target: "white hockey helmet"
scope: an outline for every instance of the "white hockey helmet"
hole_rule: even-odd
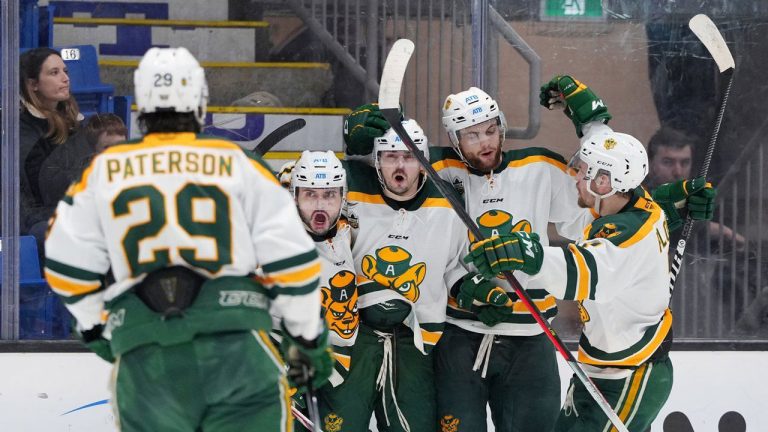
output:
[[[347,185],[346,172],[341,163],[333,151],[314,151],[304,150],[301,155],[294,165],[291,173],[290,192],[296,197],[296,187],[317,188],[342,188],[342,200],[346,199]]]
[[[203,68],[191,53],[185,48],[155,48],[148,50],[142,58],[134,74],[135,97],[139,113],[151,113],[167,111],[182,113],[193,113],[199,125],[203,125],[206,112],[208,96],[208,89]]]
[[[374,139],[374,144],[373,155],[375,160],[378,161],[378,153],[385,151],[411,151],[397,134],[393,128],[389,128],[383,135]],[[412,119],[402,120],[402,125],[418,149],[421,150],[427,160],[429,159],[429,155],[428,140],[423,130],[415,120]]]
[[[379,153],[386,151],[411,151],[397,134],[393,128],[389,128],[383,135],[374,139],[374,144],[372,156],[379,180],[382,186],[386,189],[386,185],[381,174],[381,169]],[[428,140],[423,130],[415,120],[411,119],[402,120],[402,125],[417,148],[423,153],[425,158],[429,161],[429,147]],[[419,190],[426,181],[426,175],[419,186]]]
[[[590,193],[601,198],[605,198],[619,192],[625,193],[633,190],[640,185],[648,173],[649,164],[646,151],[640,141],[630,135],[611,131],[598,133],[592,136],[585,137],[573,162],[580,160],[587,165],[584,180],[593,180],[599,175],[605,173],[610,177],[612,192],[599,196],[588,187]]]
[[[449,136],[451,143],[460,155],[459,140],[457,132],[463,129],[489,120],[497,117],[502,140],[506,130],[506,120],[503,113],[500,109],[498,103],[482,90],[476,87],[470,87],[469,89],[456,94],[450,94],[446,99],[443,105],[442,114],[442,123]]]

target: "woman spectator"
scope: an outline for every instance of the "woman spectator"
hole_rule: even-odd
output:
[[[75,100],[70,93],[70,84],[66,66],[58,51],[44,47],[30,50],[20,56],[21,113],[20,118],[20,157],[21,218],[20,223],[21,233],[34,235],[42,245],[48,218],[52,215],[55,206],[44,206],[39,183],[39,174],[48,156],[58,147],[65,145],[79,127],[79,123],[82,118]]]

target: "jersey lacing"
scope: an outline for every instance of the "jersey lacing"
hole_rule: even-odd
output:
[[[401,425],[406,432],[410,432],[410,428],[407,420],[400,409],[396,399],[393,380],[393,356],[392,341],[393,335],[374,330],[375,334],[383,338],[384,350],[383,361],[376,380],[377,390],[382,391],[382,404],[384,411],[385,419],[388,427],[390,424],[386,407],[386,392],[385,387],[389,379],[390,392]]]
[[[488,366],[489,365],[491,352],[494,341],[494,334],[485,334],[482,340],[476,356],[475,362],[473,366],[473,371],[477,371],[482,367],[481,377],[484,378],[486,377]]]

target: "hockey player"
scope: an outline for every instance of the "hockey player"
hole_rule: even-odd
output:
[[[328,333],[320,315],[318,281],[321,266],[314,245],[304,229],[290,197],[261,159],[220,138],[197,136],[206,113],[207,89],[204,72],[195,58],[184,48],[151,49],[144,55],[134,76],[140,124],[147,134],[139,141],[110,147],[95,158],[59,204],[46,243],[46,277],[53,290],[62,297],[75,318],[84,342],[99,355],[115,364],[113,399],[122,431],[197,430],[292,430],[287,394],[288,385],[279,352],[268,340],[270,303],[282,314],[289,374],[299,386],[313,378],[318,386],[331,373],[332,361],[327,344]],[[111,271],[115,281],[106,286],[104,275]],[[258,265],[264,270],[258,281],[252,276]]]
[[[577,174],[578,205],[599,212],[599,217],[585,228],[582,239],[564,249],[542,245],[537,234],[520,231],[499,235],[474,245],[468,257],[485,277],[492,277],[502,271],[520,270],[532,276],[525,287],[529,291],[545,290],[557,298],[577,301],[584,326],[579,345],[578,359],[629,430],[638,432],[647,430],[669,396],[672,386],[672,365],[667,355],[671,342],[672,315],[670,310],[669,271],[667,259],[669,240],[666,218],[662,210],[639,185],[648,172],[648,159],[642,144],[629,135],[605,130],[586,135],[572,165]],[[610,430],[611,424],[580,381],[573,377],[554,431],[585,432]]]
[[[486,405],[490,405],[492,418],[497,431],[550,430],[556,418],[560,403],[560,383],[554,350],[533,317],[520,302],[511,309],[505,306],[503,299],[478,307],[460,307],[459,302],[462,293],[454,290],[449,301],[446,330],[436,351],[436,380],[440,423],[447,425],[457,422],[467,430],[486,431]],[[572,177],[566,170],[566,161],[560,155],[542,148],[530,148],[502,151],[506,122],[497,102],[480,89],[473,88],[447,97],[443,107],[443,123],[453,148],[431,148],[431,161],[438,174],[463,194],[466,209],[486,237],[517,231],[539,232],[541,244],[548,245],[547,224],[552,221],[560,235],[572,239],[580,238],[582,230],[596,215],[593,210],[579,208]],[[542,103],[563,105],[581,137],[585,128],[601,126],[611,118],[604,103],[589,88],[566,76],[554,79],[542,88]],[[366,154],[369,141],[384,120],[374,104],[354,110],[345,124],[347,152],[351,154]],[[532,290],[528,292],[547,319],[554,317],[557,309],[554,297],[545,290]],[[463,288],[480,291],[484,296],[490,291],[487,282],[474,287],[466,283]],[[528,276],[519,272],[515,275],[524,287]],[[496,279],[494,283],[510,291],[505,281]]]
[[[322,412],[327,430],[335,430],[367,432],[371,414],[375,412],[379,431],[436,431],[436,420],[432,349],[441,337],[444,326],[448,287],[462,283],[465,272],[460,259],[468,246],[465,230],[445,199],[425,176],[416,158],[391,129],[375,140],[373,152],[374,167],[359,161],[348,161],[349,194],[346,213],[353,233],[353,255],[359,282],[360,329],[352,354],[352,363],[348,377],[328,398],[329,412]],[[403,125],[420,150],[427,153],[428,139],[414,120],[405,120]]]
[[[347,190],[346,172],[341,162],[332,151],[304,151],[290,171],[290,188],[306,231],[314,241],[322,263],[321,283],[322,311],[327,325],[336,361],[334,365],[335,369],[330,378],[330,384],[335,387],[339,385],[348,373],[351,362],[351,348],[357,337],[359,318],[357,302],[358,297],[354,265],[352,257],[350,228],[345,219],[340,218],[346,200]]]

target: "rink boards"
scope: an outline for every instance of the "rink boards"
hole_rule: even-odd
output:
[[[82,353],[2,353],[0,357],[0,431],[92,432],[111,432],[117,430],[109,401],[110,393],[108,388],[112,366],[92,354]],[[716,431],[723,415],[731,411],[730,418],[739,415],[744,418],[748,431],[768,430],[768,420],[765,415],[765,402],[768,398],[768,352],[685,351],[671,353],[675,371],[673,391],[668,402],[652,428],[652,432],[662,432],[664,419],[674,412],[681,412],[690,419],[695,431]],[[572,373],[562,361],[560,365],[563,385],[563,393]],[[724,429],[720,432],[740,432],[745,429],[734,428]]]

